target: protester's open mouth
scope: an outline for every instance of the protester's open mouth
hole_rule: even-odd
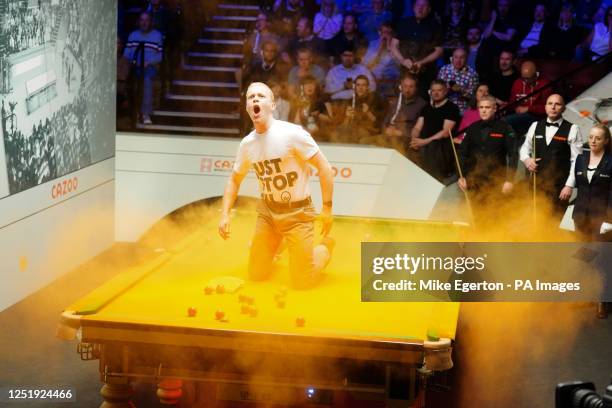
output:
[[[254,105],[253,110],[254,114],[258,115],[261,109],[259,105]]]

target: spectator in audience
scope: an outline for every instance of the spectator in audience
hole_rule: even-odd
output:
[[[392,17],[391,13],[384,8],[384,0],[372,0],[372,12],[361,14],[358,20],[358,24],[361,32],[367,41],[371,42],[379,38],[379,31],[382,24],[391,21]]]
[[[421,152],[419,164],[431,175],[442,182],[454,173],[454,162],[451,143],[449,139],[452,130],[461,118],[458,107],[447,98],[448,90],[445,81],[435,80],[431,82],[430,91],[431,103],[426,105],[421,112],[411,133],[410,149]]]
[[[512,88],[515,82],[519,78],[519,74],[515,68],[515,57],[512,51],[506,50],[501,52],[498,62],[498,69],[491,74],[486,80],[490,87],[490,93],[497,99],[497,103],[501,105],[505,104],[510,100]]]
[[[469,108],[464,111],[459,127],[458,132],[460,132],[454,140],[457,143],[461,143],[465,135],[465,130],[474,123],[481,119],[480,117],[480,113],[478,109],[478,105],[481,99],[486,96],[490,96],[488,84],[480,83],[477,88],[474,96],[470,102]]]
[[[573,218],[576,229],[585,238],[590,241],[610,241],[610,231],[612,231],[612,158],[610,129],[605,124],[597,124],[590,129],[588,138],[589,150],[582,153],[576,159],[574,173],[576,183],[577,193],[573,213]]]
[[[262,46],[264,42],[273,42],[280,45],[280,38],[270,30],[270,23],[268,15],[266,13],[260,12],[257,16],[255,27],[255,29],[248,37],[244,44],[245,63],[249,64],[253,61],[261,61]]]
[[[327,51],[325,42],[313,34],[312,20],[307,17],[303,17],[298,20],[296,27],[296,35],[292,37],[288,44],[286,55],[282,58],[287,62],[291,60],[296,60],[298,50],[303,49],[309,49],[311,52],[311,56],[318,62],[326,62],[326,51]]]
[[[314,76],[304,76],[300,81],[298,86],[300,90],[297,95],[292,98],[291,114],[290,117],[293,123],[299,124],[311,133],[314,138],[320,140],[322,135],[321,129],[331,121],[331,107],[329,103],[325,101],[324,96],[321,91],[320,82]]]
[[[557,24],[553,25],[551,29],[543,34],[543,40],[546,56],[552,58],[566,60],[574,60],[576,53],[576,49],[582,41],[583,35],[583,30],[574,23],[574,7],[569,3],[564,3],[561,8]]]
[[[492,11],[490,20],[483,33],[483,39],[484,67],[485,69],[490,66],[494,66],[494,62],[502,51],[507,49],[511,50],[515,50],[515,38],[517,31],[516,22],[511,18],[510,9],[510,0],[498,0],[497,9]]]
[[[586,41],[589,47],[593,60],[594,60],[612,51],[612,7],[608,7],[604,13],[605,18],[603,23],[596,23],[593,28]]]
[[[163,54],[163,43],[162,34],[158,31],[152,28],[151,17],[149,13],[142,12],[139,18],[139,29],[132,32],[129,36],[124,52],[124,56],[135,68],[135,72],[138,77],[142,77],[143,83],[141,114],[142,123],[146,125],[153,124],[150,116],[153,110],[153,81],[158,74],[159,64],[161,63]]]
[[[546,5],[543,3],[539,3],[535,5],[533,22],[529,27],[525,29],[519,43],[518,56],[528,56],[531,58],[538,58],[544,56],[544,48],[543,39],[546,39],[553,26],[546,21],[547,15]]]
[[[467,57],[467,65],[471,68],[477,72],[479,72],[482,65],[482,53],[480,52],[481,48],[482,38],[482,34],[481,29],[477,26],[473,26],[468,28],[465,41],[466,45]]]
[[[474,123],[467,129],[465,137],[460,146],[458,154],[463,176],[458,182],[459,187],[464,191],[469,190],[473,192],[476,199],[473,203],[479,207],[483,205],[485,200],[490,202],[490,193],[496,190],[499,182],[503,180],[501,191],[504,195],[512,192],[517,165],[517,151],[515,134],[511,126],[502,120],[495,119],[496,101],[492,96],[483,96],[478,105],[481,120]],[[494,207],[498,203],[494,203],[490,208]]]
[[[279,26],[277,31],[285,35],[288,35],[292,33],[300,17],[302,17],[308,11],[304,0],[276,0],[272,10],[279,20],[278,23]]]
[[[461,113],[467,109],[469,102],[473,96],[479,81],[478,74],[473,69],[466,65],[467,55],[466,50],[462,48],[455,49],[451,58],[451,63],[446,65],[441,68],[438,74],[438,78],[446,83],[449,89],[448,97],[459,109]]]
[[[367,43],[358,30],[356,17],[352,14],[348,14],[344,16],[343,21],[342,30],[335,35],[332,39],[328,41],[328,50],[330,55],[335,59],[337,59],[341,52],[348,46],[353,47],[359,59],[363,54],[363,52],[367,46]]]
[[[330,95],[331,99],[335,100],[340,99],[346,100],[352,98],[354,94],[354,81],[359,75],[363,75],[367,77],[369,81],[369,87],[372,92],[376,90],[376,83],[374,78],[365,66],[359,64],[355,64],[355,53],[352,47],[348,46],[341,54],[341,59],[342,63],[333,67],[328,73],[326,77],[326,81],[325,92]]]
[[[172,12],[163,5],[161,0],[150,0],[148,5],[145,11],[151,15],[152,23],[152,27],[162,33],[162,36],[165,41],[168,36],[171,24],[172,16]]]
[[[527,60],[522,63],[521,68],[521,77],[514,82],[511,92],[511,97],[509,103],[513,104],[515,113],[505,117],[505,119],[515,130],[518,134],[520,138],[526,133],[531,123],[545,117],[545,106],[547,98],[552,94],[552,89],[548,86],[550,82],[539,73],[534,62]],[[533,94],[535,92],[545,87],[547,88]],[[524,97],[528,95],[532,95],[526,98]],[[520,100],[517,104],[514,103]]]
[[[297,51],[297,66],[292,67],[289,73],[288,78],[289,94],[291,97],[295,96],[300,83],[303,79],[310,76],[315,78],[319,85],[323,85],[325,82],[325,71],[318,65],[313,64],[313,60],[312,51],[306,47]]]
[[[314,34],[319,38],[323,40],[330,40],[339,32],[342,26],[342,14],[339,13],[335,4],[334,0],[321,0],[321,9],[319,13],[317,13],[314,19]]]
[[[421,92],[426,98],[427,92],[426,87],[435,76],[435,61],[442,55],[443,51],[441,46],[442,40],[442,29],[431,14],[431,8],[428,0],[415,0],[413,10],[415,16],[405,18],[399,23],[396,35],[391,44],[391,50],[396,59],[410,72],[418,76],[419,82],[422,86]]]
[[[381,125],[384,112],[384,104],[378,94],[370,90],[369,78],[364,75],[358,75],[355,80],[355,85],[354,96],[349,100],[344,101],[345,106],[344,115],[344,120],[334,133],[332,141],[339,142],[367,143],[370,137],[380,132]]]
[[[418,162],[417,151],[408,148],[411,140],[411,133],[423,108],[427,105],[426,101],[418,95],[418,89],[417,78],[411,74],[407,73],[401,78],[399,89],[399,95],[391,100],[383,123],[383,134],[378,145],[393,147],[404,154],[410,159]]]
[[[275,107],[273,113],[273,117],[280,120],[287,121],[289,120],[290,105],[289,101],[285,99],[285,95],[284,89],[282,83],[273,78],[268,81],[267,85],[269,86],[273,93],[274,97]]]
[[[575,4],[576,4],[576,21],[579,26],[585,29],[589,30],[593,28],[593,19],[599,8],[601,2],[598,0],[577,0]]]
[[[390,22],[383,22],[379,28],[379,38],[371,41],[363,59],[363,63],[376,79],[378,85],[379,93],[383,95],[390,95],[395,93],[396,83],[399,76],[399,65],[393,57],[390,51],[390,44],[393,38],[393,30]]]
[[[583,141],[578,126],[563,119],[562,115],[565,109],[565,102],[562,96],[558,94],[551,94],[545,103],[546,118],[532,123],[527,132],[524,143],[521,147],[519,157],[529,172],[537,175],[537,188],[549,198],[554,212],[559,219],[563,216],[575,184],[575,178],[573,169],[576,158],[582,151]]]
[[[275,42],[265,41],[262,46],[262,59],[259,61],[253,61],[248,68],[244,70],[244,79],[243,83],[248,84],[254,82],[262,82],[266,83],[273,79],[280,82],[284,81],[288,73],[288,66],[279,58],[278,47]]]
[[[442,19],[442,26],[444,27],[445,33],[443,43],[444,49],[454,49],[463,45],[463,41],[465,37],[468,24],[468,17],[466,14],[465,5],[463,0],[448,0],[447,3],[445,13]]]

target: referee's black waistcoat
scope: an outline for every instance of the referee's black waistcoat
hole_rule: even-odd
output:
[[[593,175],[590,184],[587,177],[587,172],[590,156],[590,152],[584,152],[577,157],[575,167],[577,194],[574,206],[573,214],[573,218],[576,224],[580,228],[599,228],[602,222],[612,220],[612,156],[606,152],[602,158]]]
[[[563,119],[549,145],[546,144],[546,119],[537,122],[534,134],[534,144],[536,157],[541,159],[538,163],[538,180],[545,189],[554,189],[555,194],[565,185],[571,166],[571,150],[568,142],[568,138],[572,123]]]
[[[512,182],[517,167],[518,155],[515,133],[511,126],[502,120],[493,119],[485,122],[481,120],[471,125],[466,131],[466,135],[459,148],[461,166],[465,177],[471,177],[472,183],[484,183],[491,181],[493,177],[500,177]]]

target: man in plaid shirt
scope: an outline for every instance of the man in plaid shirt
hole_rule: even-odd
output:
[[[455,49],[451,58],[451,63],[443,66],[438,73],[438,79],[446,82],[449,89],[448,98],[459,107],[461,114],[468,108],[470,99],[473,97],[479,83],[478,75],[475,70],[467,65],[467,52],[462,48]]]

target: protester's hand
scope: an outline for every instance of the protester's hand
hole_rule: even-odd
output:
[[[227,240],[230,236],[230,219],[229,214],[228,214],[223,213],[221,217],[218,227],[218,231],[220,236],[225,240]]]
[[[559,197],[560,200],[564,201],[568,201],[570,198],[572,194],[573,188],[569,186],[564,186],[561,191]]]

